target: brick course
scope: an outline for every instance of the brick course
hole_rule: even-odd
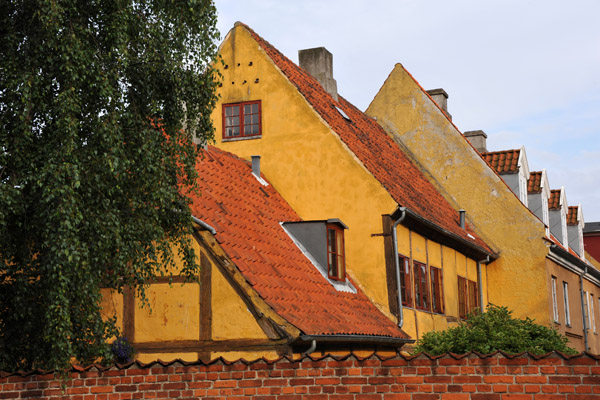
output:
[[[415,357],[398,356],[386,358],[375,355],[365,358],[351,354],[345,357],[326,356],[318,359],[305,358],[301,361],[291,361],[287,359],[229,362],[219,359],[208,364],[182,362],[141,364],[135,363],[125,366],[73,368],[68,381],[62,382],[50,374],[39,371],[12,374],[0,373],[0,399],[27,399],[122,400],[171,398],[190,399],[223,399],[292,400],[297,399],[320,400],[575,400],[600,399],[600,356],[585,354],[569,357],[554,352],[539,358],[524,353],[512,357],[499,352],[491,355],[468,354],[463,356],[447,355],[440,357],[429,357],[423,354]]]

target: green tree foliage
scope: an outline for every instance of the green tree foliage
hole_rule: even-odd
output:
[[[192,278],[198,270],[189,238],[191,220],[187,193],[194,189],[197,149],[191,138],[194,133],[204,142],[213,137],[210,115],[216,102],[214,61],[218,36],[215,7],[210,0],[3,0],[0,4],[0,316],[0,369],[63,368],[73,359],[84,364],[111,354],[105,340],[116,333],[114,320],[102,321],[99,305],[101,287],[120,290],[130,285],[143,295],[145,285],[154,276],[164,272],[178,254],[185,259],[184,275]]]
[[[475,351],[485,354],[500,350],[510,353],[530,352],[531,354],[540,355],[556,350],[568,354],[577,354],[577,351],[567,346],[568,339],[560,334],[555,330],[535,323],[532,319],[528,318],[521,320],[512,317],[512,312],[505,307],[501,307],[490,304],[485,313],[476,312],[469,315],[466,323],[444,331],[434,331],[424,334],[414,352],[424,352],[431,355],[439,355],[449,352],[461,354],[471,351]]]

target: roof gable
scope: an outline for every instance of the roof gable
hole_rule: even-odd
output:
[[[224,151],[208,146],[204,153],[204,158],[197,163],[199,178],[200,195],[192,195],[192,214],[215,228],[218,242],[256,292],[280,315],[307,335],[357,334],[406,338],[405,334],[370,301],[358,287],[357,294],[337,291],[309,261],[282,228],[281,222],[301,220],[272,185],[263,186],[252,173],[250,163]]]
[[[481,153],[482,157],[500,174],[509,173],[515,173],[519,172],[519,160],[521,151],[518,149],[512,149],[514,150],[509,150]]]
[[[581,207],[577,206],[569,206],[568,208],[567,221],[567,225],[579,225],[580,217],[579,212]]]
[[[407,208],[446,231],[481,249],[485,252],[493,253],[468,225],[466,230],[460,228],[458,213],[427,179],[419,169],[375,120],[367,116],[338,94],[338,101],[334,100],[315,79],[281,53],[247,26],[240,24],[247,29],[250,34],[280,70],[340,139],[365,167],[381,184],[398,204]]]
[[[560,188],[562,189],[554,189],[550,191],[550,197],[548,203],[548,208],[551,210],[559,210],[563,207],[566,207],[567,203],[564,195],[564,189]]]

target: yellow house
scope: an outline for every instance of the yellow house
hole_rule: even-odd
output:
[[[343,243],[333,252],[325,247],[327,231],[342,232],[345,228],[343,221],[333,218],[323,221],[303,221],[260,172],[257,158],[252,164],[224,151],[208,146],[197,164],[200,195],[193,195],[191,207],[195,223],[193,238],[201,269],[198,283],[187,283],[173,270],[173,277],[158,278],[147,290],[150,308],[140,306],[139,301],[129,291],[123,295],[105,293],[103,307],[106,315],[117,315],[120,327],[137,352],[137,359],[146,362],[158,359],[211,360],[220,357],[230,360],[267,358],[275,359],[283,355],[298,356],[305,352],[378,351],[393,354],[405,344],[412,342],[404,332],[372,303],[351,278],[330,279],[321,259],[335,254],[343,266]],[[314,247],[314,237],[322,239],[319,246]],[[313,236],[307,240],[306,231]]]
[[[595,325],[600,315],[597,300],[600,289],[600,272],[586,262],[581,245],[574,251],[567,240],[566,197],[552,205],[545,172],[529,172],[524,148],[505,151],[487,152],[484,131],[461,132],[453,123],[447,108],[447,93],[441,89],[425,91],[402,65],[397,64],[365,112],[385,127],[390,137],[427,171],[429,180],[450,201],[455,201],[467,211],[467,219],[473,222],[481,238],[499,250],[499,257],[487,266],[489,302],[507,306],[519,317],[529,316],[545,326],[553,326],[570,338],[571,345],[580,350],[600,352],[600,343]]]
[[[220,46],[222,85],[219,89],[220,100],[212,116],[216,132],[216,146],[246,159],[261,155],[262,169],[272,184],[304,221],[318,221],[337,218],[348,228],[343,230],[344,268],[326,263],[330,280],[348,276],[374,303],[381,312],[393,318],[411,338],[417,339],[425,332],[444,329],[455,324],[469,312],[479,309],[488,303],[488,263],[496,258],[496,251],[482,240],[476,227],[459,213],[460,206],[444,197],[374,119],[361,112],[339,95],[331,71],[332,55],[323,48],[300,51],[300,68],[244,24],[236,23]]]

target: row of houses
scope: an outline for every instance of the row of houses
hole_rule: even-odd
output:
[[[317,352],[377,351],[392,352],[410,348],[426,332],[446,329],[461,323],[471,311],[484,310],[488,303],[508,306],[518,318],[528,316],[567,335],[575,348],[600,353],[596,321],[600,322],[600,265],[582,249],[582,206],[568,207],[564,190],[551,190],[545,171],[530,173],[524,149],[501,152],[487,152],[482,131],[460,133],[447,110],[447,94],[441,89],[427,91],[398,63],[364,113],[339,95],[332,68],[333,56],[324,48],[301,50],[298,66],[244,24],[237,22],[220,46],[222,83],[219,88],[220,100],[212,116],[216,131],[214,145],[204,145],[203,158],[198,161],[200,195],[193,197],[194,245],[202,268],[198,283],[183,283],[183,278],[159,278],[147,291],[152,310],[138,307],[134,295],[105,292],[103,307],[107,315],[116,315],[124,335],[132,341],[142,362],[156,359],[271,358]]]

